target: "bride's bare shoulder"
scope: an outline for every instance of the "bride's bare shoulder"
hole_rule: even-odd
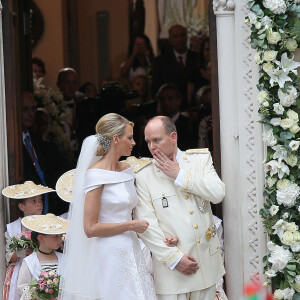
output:
[[[100,159],[99,161],[98,161],[89,167],[88,170],[91,169],[97,168],[100,169],[105,169],[103,168],[104,166],[103,161],[102,163]]]
[[[119,161],[119,171],[122,171],[131,167],[131,165],[123,161]]]

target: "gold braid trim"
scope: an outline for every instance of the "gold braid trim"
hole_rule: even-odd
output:
[[[133,156],[129,156],[131,157],[126,157],[128,158],[124,161],[135,168],[134,169],[135,173],[139,172],[142,169],[148,165],[152,162],[152,159],[150,158],[143,158],[139,159]]]
[[[192,186],[192,174],[190,170],[184,170],[183,180],[182,184],[183,188],[185,191],[190,189]]]

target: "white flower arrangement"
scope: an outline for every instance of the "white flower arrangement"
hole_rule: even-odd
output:
[[[276,245],[273,251],[271,251],[271,254],[268,260],[272,265],[272,269],[276,271],[281,271],[285,268],[288,263],[292,258],[293,257],[291,252],[288,250],[283,248],[283,247]]]
[[[208,37],[209,33],[208,17],[204,17],[194,12],[194,4],[192,0],[185,0],[184,3],[184,14],[182,18],[180,14],[179,8],[170,1],[167,2],[167,12],[170,18],[170,22],[168,24],[168,28],[172,27],[172,26],[177,24],[181,25],[187,29],[188,42],[192,36],[196,36],[200,34],[207,35]]]
[[[263,259],[265,273],[268,283],[272,285],[275,299],[300,299],[300,174],[300,133],[299,118],[300,106],[298,76],[297,69],[300,64],[294,60],[293,52],[297,49],[300,42],[300,0],[247,0],[250,11],[245,21],[251,28],[250,42],[252,48],[257,50],[253,60],[260,66],[260,78],[258,84],[259,93],[257,97],[259,105],[260,122],[264,125],[263,140],[267,147],[267,154],[264,163],[266,177],[264,194],[265,198],[264,207],[259,211],[270,240],[267,245],[268,250]]]
[[[264,0],[263,2],[263,6],[268,9],[270,9],[273,13],[278,14],[280,14],[285,13],[287,6],[286,8],[286,4],[284,0]]]
[[[71,160],[73,155],[71,150],[69,140],[64,130],[65,114],[66,103],[63,99],[63,95],[58,88],[50,88],[46,89],[44,85],[42,84],[43,78],[33,79],[34,97],[37,103],[37,107],[42,109],[46,112],[49,117],[49,123],[48,128],[43,137],[47,141],[55,143],[66,157]]]

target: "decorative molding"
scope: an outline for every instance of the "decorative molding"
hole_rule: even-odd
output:
[[[250,46],[249,39],[249,28],[243,21],[242,28],[242,33],[243,61],[242,59],[243,67],[244,90],[243,92],[245,101],[244,110],[249,119],[245,121],[244,125],[246,142],[248,155],[246,162],[249,171],[246,173],[247,185],[244,187],[247,189],[246,200],[247,204],[244,208],[248,207],[247,227],[248,231],[247,233],[249,249],[246,254],[248,258],[247,264],[248,274],[249,277],[259,274],[259,263],[260,259],[259,254],[260,254],[258,240],[258,224],[257,220],[259,216],[258,211],[258,202],[256,186],[256,182],[257,172],[256,168],[257,164],[256,160],[255,151],[254,135],[255,131],[254,127],[255,115],[255,111],[253,105],[253,89],[255,86],[253,76],[253,52]],[[249,12],[247,4],[247,0],[241,7],[241,12],[240,19],[243,20]]]
[[[257,123],[258,117],[257,111],[256,88],[258,74],[258,69],[253,60],[254,50],[250,47],[249,38],[249,27],[243,22],[249,12],[248,7],[248,0],[231,1],[227,0],[213,0],[213,7],[216,15],[218,44],[218,59],[220,111],[220,130],[222,162],[222,178],[226,185],[226,195],[223,204],[224,235],[227,295],[229,299],[243,299],[241,287],[250,281],[252,276],[258,274],[263,275],[263,268],[262,259],[265,252],[265,245],[266,237],[262,228],[259,212],[263,202],[264,175],[262,165],[264,149],[261,138],[261,124]],[[234,143],[227,138],[233,132],[238,138]],[[227,107],[231,106],[230,113]],[[233,160],[227,159],[234,156]]]
[[[250,278],[259,274],[262,279],[263,277],[262,259],[264,254],[264,247],[261,243],[266,240],[266,235],[261,230],[261,219],[259,214],[259,210],[262,204],[263,200],[262,192],[263,184],[257,184],[263,174],[261,174],[262,170],[259,166],[261,165],[260,157],[261,153],[257,155],[259,144],[257,141],[257,129],[256,122],[258,118],[256,106],[256,97],[257,67],[253,60],[254,51],[250,46],[249,38],[250,34],[250,29],[243,21],[249,13],[248,3],[244,0],[240,5],[239,15],[238,19],[241,24],[241,32],[240,30],[242,53],[242,63],[241,74],[244,81],[242,90],[244,102],[243,101],[244,117],[244,141],[246,145],[246,158],[245,165],[248,171],[244,174],[246,181],[245,189],[246,195],[245,204],[243,209],[247,215],[245,214],[247,227],[243,228],[245,237],[248,241],[248,250],[246,251],[244,259],[246,270],[245,278]]]
[[[213,0],[213,9],[215,14],[231,14],[233,13],[235,8],[235,4],[234,0]]]

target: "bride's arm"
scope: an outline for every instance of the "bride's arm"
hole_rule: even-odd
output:
[[[115,235],[120,234],[127,231],[134,231],[138,233],[142,233],[146,230],[149,225],[147,221],[141,220],[133,220],[125,222],[117,223],[102,223],[98,222],[99,215],[100,209],[101,196],[104,185],[91,191],[87,193],[85,198],[84,213],[84,229],[85,233],[88,238],[93,237],[106,237]]]

